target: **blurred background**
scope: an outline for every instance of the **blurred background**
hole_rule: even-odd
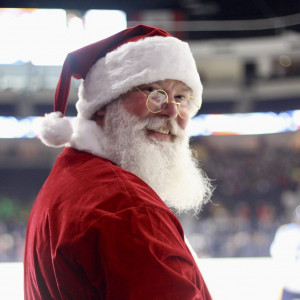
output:
[[[190,44],[204,87],[203,104],[199,113],[193,120],[190,127],[191,143],[202,167],[213,181],[215,188],[212,203],[208,204],[198,216],[188,215],[180,216],[185,232],[198,255],[205,258],[268,257],[270,245],[279,226],[290,221],[291,213],[300,202],[300,0],[275,1],[267,0],[244,1],[232,0],[203,0],[99,1],[30,0],[24,1],[0,1],[0,207],[0,262],[22,262],[27,219],[33,202],[61,149],[46,148],[36,137],[36,127],[41,116],[52,111],[53,97],[63,61],[67,53],[126,28],[141,23],[162,28]],[[80,81],[72,81],[67,115],[71,117],[76,115],[74,104],[77,100],[77,91]]]

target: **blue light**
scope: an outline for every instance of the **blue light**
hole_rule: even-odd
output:
[[[300,110],[277,113],[272,112],[264,113],[230,114],[219,114],[201,115],[192,119],[189,124],[188,131],[190,136],[228,135],[249,135],[266,134],[284,132],[290,132],[300,130]],[[38,136],[39,128],[42,117],[36,117],[33,116],[21,119],[14,117],[0,117],[0,138],[34,138]]]

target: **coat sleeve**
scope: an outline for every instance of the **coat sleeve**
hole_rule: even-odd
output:
[[[105,299],[152,299],[181,299],[191,300],[196,299],[211,299],[208,291],[195,262],[185,243],[179,222],[171,212],[166,209],[151,207],[138,207],[126,209],[117,213],[104,215],[92,225],[78,244],[77,249],[80,259],[80,263],[83,267],[89,282],[94,282],[94,288],[99,289],[99,295],[105,287]],[[98,277],[105,278],[105,285],[101,284]]]

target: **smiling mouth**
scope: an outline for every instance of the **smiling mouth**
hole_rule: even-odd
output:
[[[170,127],[165,124],[157,128],[147,128],[148,131],[150,131],[162,134],[168,135],[172,135],[173,133],[172,134]]]
[[[175,136],[168,127],[164,125],[158,128],[149,128],[147,129],[148,133],[148,137],[153,138],[159,140],[172,142],[175,138]]]
[[[162,134],[167,134],[165,135],[171,134],[170,130],[167,128],[165,128],[161,127],[157,129],[153,129],[151,130]]]

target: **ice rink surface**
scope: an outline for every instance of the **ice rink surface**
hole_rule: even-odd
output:
[[[237,258],[229,259],[214,258],[210,259],[199,259],[199,265],[200,269],[214,300],[277,300],[281,289],[280,280],[280,273],[271,258]],[[0,300],[23,300],[23,267],[22,263],[0,263]]]

